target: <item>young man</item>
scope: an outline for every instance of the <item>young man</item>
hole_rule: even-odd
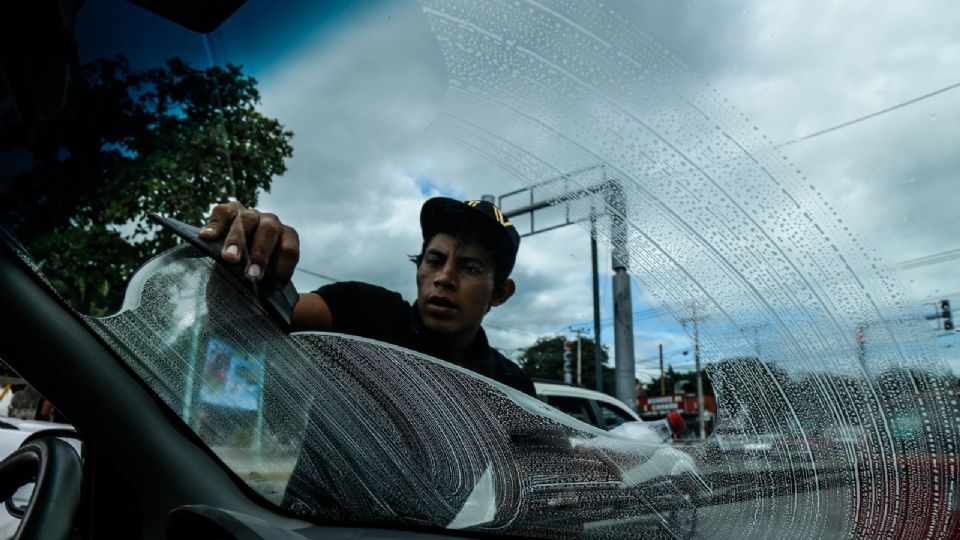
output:
[[[331,331],[377,339],[449,361],[534,396],[535,392],[531,379],[490,345],[480,323],[490,308],[504,304],[515,292],[515,282],[510,278],[520,241],[519,234],[498,208],[487,201],[460,201],[439,197],[428,200],[423,206],[420,217],[423,239],[420,255],[411,258],[416,264],[417,300],[410,306],[398,293],[360,282],[344,282],[327,285],[311,293],[301,293],[293,311],[294,330]],[[296,230],[281,223],[275,215],[244,208],[241,204],[234,202],[217,205],[200,237],[214,239],[226,234],[222,256],[226,262],[239,263],[244,260],[244,249],[249,245],[249,257],[245,272],[248,277],[281,285],[290,279],[299,259],[299,242]]]

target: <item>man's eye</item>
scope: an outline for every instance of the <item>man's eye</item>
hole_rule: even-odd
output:
[[[426,264],[432,267],[442,266],[442,260],[441,262],[440,258],[434,257],[429,257],[425,259]]]
[[[473,264],[465,266],[465,271],[470,275],[475,276],[479,276],[484,274],[484,268],[478,265],[471,265]]]

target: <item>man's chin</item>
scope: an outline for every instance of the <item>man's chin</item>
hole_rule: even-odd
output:
[[[420,313],[424,328],[433,333],[442,334],[456,334],[461,330],[461,326],[455,318],[440,315],[427,312],[428,313]]]
[[[423,317],[423,326],[430,332],[440,334],[454,334],[457,330],[457,326],[454,321],[447,319],[442,319],[434,317]]]

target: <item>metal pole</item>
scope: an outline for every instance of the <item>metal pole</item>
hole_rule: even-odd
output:
[[[597,391],[603,392],[603,381],[600,316],[599,284],[598,267],[598,252],[596,238],[596,221],[594,216],[591,216],[591,232],[590,241],[592,261],[593,308],[595,380],[595,387]]]
[[[695,314],[693,319],[694,329],[695,361],[695,365],[697,381],[698,417],[700,437],[702,439],[706,437],[704,413],[704,399],[701,362],[699,334],[698,325],[699,322]]]
[[[664,368],[663,347],[662,342],[659,346],[659,357],[660,379],[660,395],[665,397],[665,381]]]
[[[626,207],[625,194],[616,183],[611,183],[610,188],[606,194],[608,206],[611,210],[612,266],[614,271],[613,282],[614,310],[614,324],[616,379],[616,397],[632,410],[636,408],[635,360],[633,342],[633,326],[630,281],[627,271],[629,260],[627,245]]]

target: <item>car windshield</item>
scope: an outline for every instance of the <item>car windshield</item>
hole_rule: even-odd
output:
[[[710,494],[691,458],[669,445],[607,433],[570,417],[532,397],[448,363],[390,345],[339,334],[308,332],[288,335],[261,309],[254,308],[256,298],[228,273],[187,245],[157,257],[135,275],[119,315],[88,319],[96,330],[233,471],[267,500],[312,519],[427,525],[457,529],[468,528],[545,536],[566,535],[589,526],[608,534],[661,530],[660,515],[693,515],[694,509],[685,496]],[[604,521],[618,516],[629,518],[629,527]]]
[[[58,13],[23,8],[18,64],[5,60],[0,107],[3,227],[20,241],[53,287],[212,451],[269,505],[317,522],[370,522],[389,527],[430,527],[538,537],[954,537],[960,528],[960,344],[951,310],[960,300],[956,281],[960,104],[959,8],[944,0],[919,6],[840,3],[422,0],[277,3],[249,0],[218,22],[152,1],[91,0],[61,3]],[[468,368],[367,337],[325,332],[290,333],[243,279],[148,218],[155,213],[201,227],[215,203],[232,200],[277,216],[299,233],[301,258],[291,281],[301,293],[356,280],[418,299],[413,256],[422,250],[421,205],[437,196],[496,203],[498,220],[521,234],[513,297],[483,316],[484,335],[493,349],[532,377],[582,387],[538,399]],[[642,425],[586,390],[608,393],[644,419]],[[353,299],[360,314],[384,309]]]

